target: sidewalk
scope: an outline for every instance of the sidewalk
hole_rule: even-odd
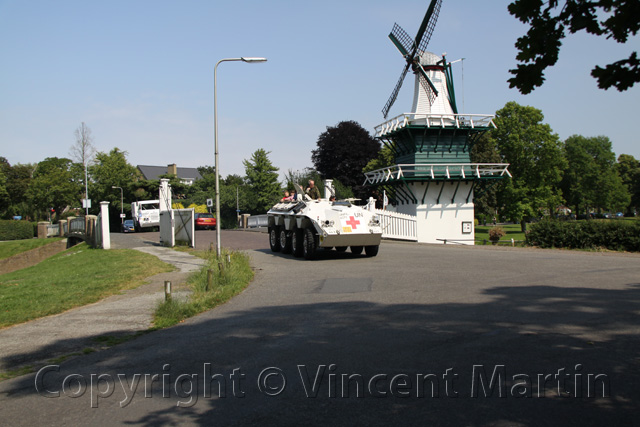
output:
[[[99,348],[100,344],[94,338],[102,336],[121,336],[147,330],[152,324],[153,312],[158,302],[164,298],[164,281],[171,281],[174,290],[179,284],[184,282],[190,273],[197,270],[204,264],[204,260],[185,253],[139,241],[140,246],[132,248],[156,256],[161,260],[177,267],[178,271],[169,273],[163,273],[147,278],[149,283],[104,299],[93,304],[72,309],[66,312],[31,321],[0,330],[0,372],[13,370],[26,365],[37,365],[59,356],[82,351],[87,348]],[[114,248],[121,247],[116,244]]]

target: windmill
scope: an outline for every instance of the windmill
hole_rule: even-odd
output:
[[[375,127],[375,136],[394,157],[389,165],[365,173],[365,185],[370,185],[390,203],[385,210],[375,212],[388,224],[405,221],[410,225],[391,232],[389,227],[385,232],[388,237],[435,244],[449,241],[473,245],[474,211],[474,197],[501,179],[510,177],[507,163],[473,163],[470,152],[481,136],[496,127],[493,121],[494,116],[486,114],[459,114],[456,107],[453,83],[452,64],[459,61],[446,62],[445,55],[439,56],[426,50],[441,10],[442,0],[430,0],[428,8],[417,34],[413,39],[396,23],[388,36],[406,61],[399,80],[382,111],[386,121]],[[398,95],[409,69],[416,76],[412,110],[387,120],[388,114]]]
[[[421,25],[414,40],[396,23],[388,36],[406,60],[406,64],[396,85],[390,97],[382,110],[383,115],[386,120],[390,109],[396,100],[409,69],[416,75],[416,82],[413,105],[413,112],[422,113],[428,113],[432,111],[432,107],[436,101],[440,101],[434,109],[441,113],[457,113],[453,96],[452,79],[450,73],[450,68],[447,64],[445,59],[426,51],[427,46],[433,33],[443,0],[432,0],[428,8]]]

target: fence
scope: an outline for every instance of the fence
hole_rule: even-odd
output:
[[[382,230],[382,237],[385,238],[402,240],[417,241],[417,220],[415,216],[406,214],[377,209],[373,209],[373,211],[378,217],[380,221]]]

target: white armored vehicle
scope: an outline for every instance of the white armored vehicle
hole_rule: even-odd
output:
[[[330,201],[326,199],[313,200],[303,193],[301,188],[297,186],[303,200],[293,201],[283,201],[276,204],[267,212],[270,247],[273,252],[293,253],[296,257],[303,256],[307,259],[313,259],[318,248],[330,249],[334,248],[340,252],[344,252],[350,246],[352,254],[360,254],[364,250],[367,256],[376,256],[382,236],[382,231],[378,217],[374,213],[353,204],[348,200]]]

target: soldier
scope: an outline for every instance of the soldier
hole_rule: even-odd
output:
[[[321,198],[320,193],[313,180],[309,180],[308,182],[308,186],[305,190],[305,192],[311,199],[318,200]]]

